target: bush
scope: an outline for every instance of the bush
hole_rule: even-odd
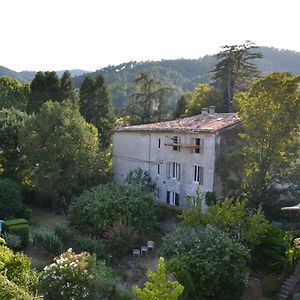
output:
[[[8,247],[14,250],[19,250],[21,248],[22,242],[19,236],[15,235],[16,234],[5,233],[4,232],[3,237],[5,240]]]
[[[127,175],[125,182],[125,183],[141,188],[143,191],[152,193],[155,189],[155,185],[152,180],[148,172],[141,169],[142,168],[138,168],[134,170],[131,170]]]
[[[0,299],[7,300],[13,299],[14,300],[37,300],[42,299],[42,297],[36,296],[35,296],[24,288],[18,285],[11,281],[5,276],[0,274]]]
[[[68,251],[55,258],[54,263],[45,267],[42,273],[40,283],[40,288],[44,295],[45,300],[52,299],[68,300],[72,299],[77,300],[85,299],[96,300],[102,300],[109,299],[113,292],[114,292],[115,282],[111,269],[105,266],[104,262],[99,262],[97,263],[95,255],[91,255],[85,252],[78,254],[73,253],[70,248]]]
[[[240,299],[247,279],[248,273],[246,267],[250,256],[247,248],[229,237],[229,235],[217,229],[210,226],[193,228],[187,227],[180,227],[173,233],[168,235],[163,239],[163,243],[161,249],[162,255],[167,258],[170,271],[174,272],[178,281],[185,287],[184,293],[188,299]]]
[[[53,232],[46,228],[38,228],[33,231],[33,236],[34,242],[48,252],[52,254],[57,255],[61,253],[63,249],[63,244],[60,238]]]
[[[112,228],[115,222],[132,227],[136,230],[147,231],[153,231],[157,223],[157,218],[155,201],[152,195],[146,193],[140,189],[132,186],[111,183],[104,185],[100,185],[90,190],[87,190],[78,197],[73,200],[70,206],[69,213],[69,218],[71,225],[84,232],[91,232],[95,234],[98,234],[104,230],[108,230]]]
[[[28,245],[29,241],[29,228],[28,221],[24,219],[12,219],[14,220],[5,221],[4,226],[4,232],[11,234],[17,235],[21,240],[21,247],[24,248]]]
[[[25,210],[26,212],[25,206],[22,201],[22,187],[17,183],[9,179],[3,178],[5,179],[0,179],[0,218],[2,219],[14,217],[19,217],[23,216],[24,212]]]

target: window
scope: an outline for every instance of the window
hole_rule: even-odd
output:
[[[162,139],[158,138],[158,148],[161,148],[161,140]]]
[[[196,182],[202,185],[203,185],[203,167],[197,166],[193,166],[193,178],[194,182]]]
[[[193,138],[192,140],[192,144],[195,146],[191,149],[193,153],[198,153],[203,154],[203,147],[204,141],[202,137],[202,139],[200,138]]]
[[[167,192],[167,203],[172,205],[179,206],[179,194],[174,192],[168,191]]]
[[[167,163],[167,176],[168,180],[170,178],[180,180],[180,175],[181,165],[179,163],[175,162],[171,162]]]
[[[176,136],[174,136],[173,138],[172,136],[173,144],[180,144],[181,142],[181,141],[180,137]],[[177,146],[173,145],[173,151],[177,151],[179,152],[180,150],[180,146]]]
[[[158,164],[157,167],[157,175],[160,175],[160,164]]]

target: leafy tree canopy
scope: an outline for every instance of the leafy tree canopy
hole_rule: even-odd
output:
[[[248,92],[238,94],[236,98],[240,109],[239,115],[244,124],[245,133],[241,136],[244,141],[243,153],[244,159],[244,166],[245,186],[253,205],[260,203],[264,203],[275,186],[280,183],[288,183],[289,177],[294,173],[297,166],[297,159],[299,162],[299,144],[298,146],[300,127],[300,93],[299,88],[300,76],[295,77],[282,73],[272,73],[263,78],[256,81],[252,84]]]
[[[29,93],[30,89],[28,84],[21,84],[20,82],[9,77],[0,77],[0,109],[4,108],[9,109],[13,107],[16,109],[19,109],[23,111],[25,110],[29,97]]]
[[[20,140],[21,150],[30,168],[30,178],[34,186],[35,191],[44,199],[56,201],[67,202],[71,196],[80,192],[85,188],[94,184],[96,178],[100,176],[100,171],[105,171],[108,163],[107,156],[105,152],[100,153],[98,143],[98,133],[96,128],[92,125],[86,122],[80,113],[78,107],[74,106],[71,101],[64,101],[61,103],[48,101],[41,107],[40,111],[26,122],[25,126],[20,133]]]

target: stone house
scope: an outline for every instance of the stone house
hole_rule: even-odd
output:
[[[179,206],[186,207],[185,196],[194,197],[198,185],[202,192],[214,192],[218,198],[222,198],[224,194],[224,187],[216,171],[217,162],[221,154],[231,149],[242,126],[240,119],[234,113],[214,113],[214,107],[203,109],[202,114],[191,117],[157,123],[122,127],[115,130],[113,137],[113,171],[116,180],[120,182],[124,181],[129,171],[139,168],[148,171],[153,181],[156,185],[156,197],[159,202]]]

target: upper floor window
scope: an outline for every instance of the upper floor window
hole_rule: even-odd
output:
[[[193,152],[196,153],[203,153],[203,139],[199,138],[193,138],[192,140],[193,146],[194,144]]]
[[[203,167],[197,166],[193,166],[193,181],[198,183],[202,185],[203,185],[203,179],[204,171]]]
[[[158,148],[161,148],[161,140],[162,139],[158,138]]]
[[[175,179],[180,180],[180,176],[181,166],[179,163],[175,162],[171,162],[167,163],[167,178],[171,178]]]
[[[180,137],[176,136],[174,136],[172,137],[173,143],[173,151],[180,151],[180,146],[176,146],[176,144],[180,144],[181,142],[181,141]]]
[[[157,167],[157,175],[160,175],[160,164],[158,164]]]

